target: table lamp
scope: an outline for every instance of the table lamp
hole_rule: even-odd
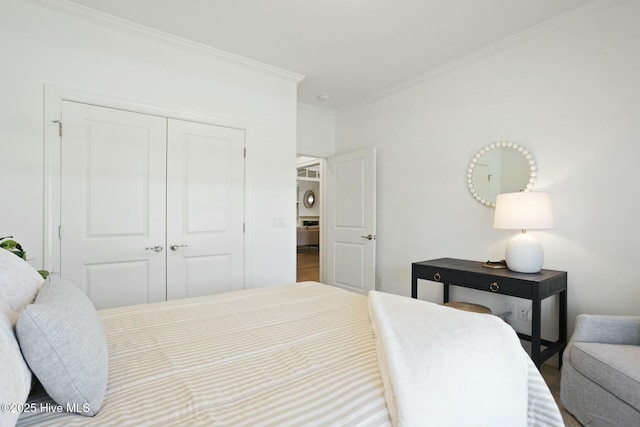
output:
[[[533,229],[550,229],[554,227],[549,194],[545,192],[519,192],[515,193],[504,193],[497,196],[494,218],[494,229],[520,229],[521,233],[512,238],[507,245],[505,256],[507,266],[511,271],[526,273],[536,273],[540,271],[543,265],[544,255],[542,245],[532,236],[525,231]]]

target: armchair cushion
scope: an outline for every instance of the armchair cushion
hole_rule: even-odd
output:
[[[577,316],[575,328],[572,338],[573,341],[582,342],[594,342],[614,344],[619,344],[640,345],[640,317],[634,316],[614,316],[581,314]]]
[[[640,346],[585,342],[574,342],[570,350],[570,363],[576,370],[628,404],[636,408],[640,408],[640,362]]]

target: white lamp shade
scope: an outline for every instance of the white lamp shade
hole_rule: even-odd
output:
[[[494,228],[501,229],[549,229],[554,227],[553,218],[549,194],[545,192],[518,192],[516,193],[504,193],[497,196],[494,218]]]

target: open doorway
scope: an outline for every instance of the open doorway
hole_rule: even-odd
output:
[[[296,215],[297,219],[296,240],[296,254],[297,260],[296,281],[321,281],[321,269],[323,242],[322,217],[322,182],[324,159],[301,156],[296,161],[297,191]]]

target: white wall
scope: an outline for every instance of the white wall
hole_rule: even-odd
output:
[[[302,155],[321,158],[325,158],[335,154],[335,111],[299,103],[298,108],[297,141],[297,154]]]
[[[569,333],[573,328],[575,316],[580,313],[640,314],[639,226],[640,202],[637,189],[640,152],[640,2],[627,1],[610,7],[451,70],[377,100],[338,112],[336,120],[336,152],[345,152],[369,146],[378,147],[377,267],[383,291],[410,295],[411,262],[443,257],[482,260],[502,258],[512,231],[492,229],[493,210],[478,204],[468,193],[465,181],[466,168],[473,155],[487,142],[510,140],[527,146],[538,161],[539,173],[536,188],[551,193],[556,225],[554,230],[534,232],[545,248],[545,268],[568,271]],[[504,312],[504,300],[487,293],[457,289],[454,296],[486,304],[496,312]],[[441,302],[442,290],[424,283],[418,295],[423,299]],[[547,321],[542,330],[551,338],[557,322]],[[549,320],[556,302],[544,303],[544,313]]]
[[[43,132],[51,132],[50,123],[44,123],[44,85],[50,85],[103,95],[125,101],[174,110],[196,113],[222,121],[240,122],[248,124],[247,142],[248,240],[246,259],[249,273],[246,279],[248,287],[295,282],[295,180],[297,92],[295,76],[242,65],[195,50],[187,49],[128,31],[24,1],[4,0],[0,17],[0,37],[2,44],[0,115],[2,122],[0,129],[0,193],[3,207],[0,214],[0,236],[11,234],[22,243],[35,266],[42,267],[44,209]],[[273,227],[273,217],[284,217],[286,227]]]

